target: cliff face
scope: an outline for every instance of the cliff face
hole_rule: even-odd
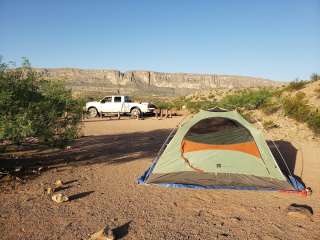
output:
[[[211,88],[242,88],[268,86],[273,86],[278,85],[278,83],[270,80],[260,78],[228,75],[202,74],[176,73],[164,73],[149,71],[130,71],[122,73],[122,72],[115,70],[89,70],[65,68],[57,68],[55,69],[37,69],[37,71],[42,73],[49,78],[64,80],[71,89],[76,92],[83,92],[87,94],[91,92],[96,92],[108,94],[120,94],[143,95],[161,95],[170,96],[187,94],[197,90],[207,90]]]

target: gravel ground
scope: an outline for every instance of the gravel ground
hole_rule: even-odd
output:
[[[269,239],[320,239],[320,213],[319,190],[320,162],[318,157],[320,153],[319,143],[315,140],[291,139],[300,143],[304,152],[304,162],[295,162],[296,172],[301,172],[301,165],[304,169],[302,178],[307,186],[312,186],[314,193],[311,197],[306,198],[299,196],[274,192],[174,189],[151,186],[137,185],[136,180],[148,167],[172,127],[177,125],[181,117],[164,120],[147,119],[139,121],[126,119],[122,120],[93,120],[85,122],[83,130],[84,137],[75,142],[70,149],[62,151],[30,151],[33,155],[24,159],[26,165],[28,160],[33,163],[45,164],[47,168],[38,175],[29,175],[25,183],[5,177],[0,180],[0,239],[88,239],[90,235],[109,225],[118,239]],[[44,193],[44,189],[53,185],[58,178],[65,183],[59,192],[68,195],[71,201],[59,204],[52,201],[48,195]],[[293,203],[309,205],[314,211],[313,218],[288,216],[286,210]]]

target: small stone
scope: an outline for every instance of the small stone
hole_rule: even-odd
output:
[[[56,179],[55,184],[57,187],[63,186],[63,184],[62,180],[57,180]]]
[[[91,236],[88,240],[114,240],[115,238],[115,237],[111,229],[107,226],[105,228],[97,232],[92,235]]]
[[[313,212],[312,208],[306,205],[291,204],[287,209],[287,214],[288,216],[298,218],[311,219]]]
[[[54,192],[54,188],[49,187],[46,189],[46,193],[49,195],[53,193]]]
[[[60,193],[59,194],[55,194],[52,196],[52,200],[55,202],[60,203],[66,202],[70,199],[68,197]]]
[[[240,222],[241,220],[241,218],[239,217],[232,217],[229,219],[233,222]]]

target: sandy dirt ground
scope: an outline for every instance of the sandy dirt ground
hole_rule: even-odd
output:
[[[84,136],[73,144],[70,149],[49,152],[36,150],[33,154],[37,157],[18,159],[13,163],[27,167],[46,165],[40,175],[30,173],[26,182],[13,181],[7,177],[0,179],[0,239],[42,239],[87,239],[90,235],[109,224],[118,239],[260,239],[264,240],[279,239],[320,239],[320,148],[319,139],[298,134],[301,129],[284,120],[281,124],[289,127],[292,134],[283,133],[283,128],[273,130],[267,133],[267,138],[276,140],[288,161],[288,165],[305,183],[313,189],[313,195],[307,198],[290,194],[271,192],[225,190],[200,190],[164,188],[157,186],[137,185],[137,179],[146,170],[172,128],[178,124],[182,117],[176,117],[165,120],[156,120],[151,118],[144,120],[91,120],[84,123],[83,132]],[[66,183],[59,191],[70,197],[70,202],[58,204],[52,201],[44,192],[45,188],[51,186],[58,178]],[[287,216],[286,208],[292,203],[309,205],[315,214],[310,218]]]

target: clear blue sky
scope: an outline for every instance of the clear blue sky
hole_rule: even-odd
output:
[[[295,78],[308,78],[312,72],[320,72],[320,0],[265,0],[261,1],[249,0],[201,0],[197,1],[179,0],[151,0],[147,1],[133,0],[96,1],[82,0],[38,0],[19,1],[11,0],[0,0],[0,54],[5,62],[12,60],[19,63],[21,57],[26,56],[35,67],[63,67],[100,68],[125,70],[153,70],[157,71],[235,74],[265,77],[276,80],[291,80]]]

